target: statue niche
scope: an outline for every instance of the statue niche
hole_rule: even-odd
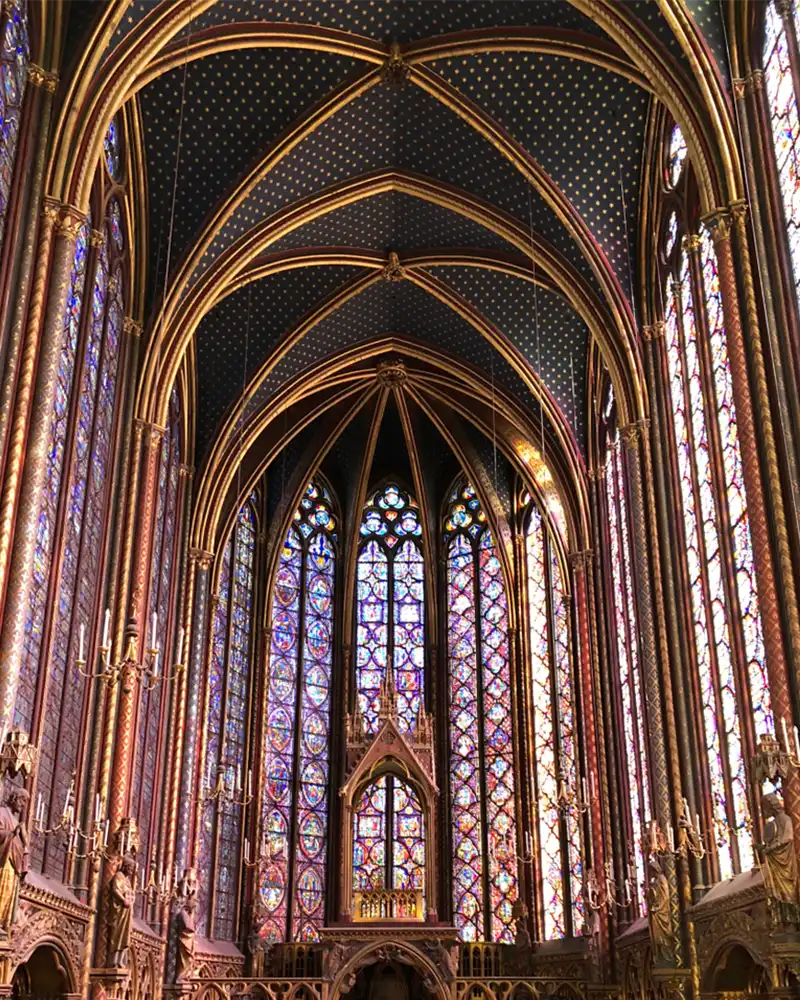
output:
[[[435,821],[438,792],[433,773],[434,752],[431,719],[420,709],[413,731],[403,732],[398,721],[393,678],[389,677],[382,687],[377,731],[367,735],[358,708],[347,724],[348,778],[341,790],[344,859],[352,859],[352,864],[342,864],[342,921],[360,923],[437,922],[435,855]]]

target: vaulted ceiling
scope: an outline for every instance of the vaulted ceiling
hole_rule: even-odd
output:
[[[469,412],[470,371],[515,407],[549,449],[572,447],[578,464],[586,458],[589,357],[593,337],[616,338],[621,315],[635,328],[640,181],[652,95],[631,60],[597,23],[565,0],[219,0],[203,4],[161,56],[161,68],[139,92],[149,201],[148,308],[157,317],[165,293],[194,304],[228,267],[236,277],[204,300],[195,333],[197,460],[209,464],[224,434],[255,426],[291,386],[337,357],[347,357],[354,385],[366,384],[389,355],[405,362],[423,382],[428,351],[441,378],[450,358],[461,384],[434,394],[477,457],[499,474],[487,448],[486,423]],[[619,9],[647,46],[689,80],[689,64],[656,0],[627,0]],[[323,458],[331,480],[344,493],[352,493],[371,420],[356,407]],[[455,449],[412,401],[424,471],[439,493]],[[690,0],[688,7],[723,80],[726,72],[724,35],[715,0]],[[171,1],[134,0],[112,36],[109,54]],[[293,459],[314,449],[314,423],[293,440]],[[382,339],[392,346],[363,362],[370,344]],[[332,402],[340,382],[314,389]],[[270,461],[287,466],[286,440]],[[263,450],[268,420],[252,436]],[[295,393],[290,406],[311,406]],[[462,413],[453,398],[465,392]],[[246,268],[234,264],[247,251]]]

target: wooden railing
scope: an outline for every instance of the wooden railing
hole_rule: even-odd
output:
[[[354,896],[353,919],[356,922],[404,921],[424,921],[424,913],[423,894],[421,890],[398,890],[377,889],[356,892]]]

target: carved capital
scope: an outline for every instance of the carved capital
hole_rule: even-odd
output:
[[[103,232],[98,230],[92,229],[90,232],[90,244],[92,247],[99,248],[105,244],[105,236]]]
[[[570,552],[568,557],[570,565],[575,572],[584,571],[590,563],[592,559],[593,553],[591,549]]]
[[[590,481],[603,481],[606,477],[606,471],[605,466],[600,466],[596,468],[590,469],[588,474]]]
[[[136,339],[140,338],[143,331],[142,324],[130,317],[126,316],[123,322],[123,330],[125,334]]]
[[[72,206],[62,206],[59,216],[55,224],[56,235],[64,237],[73,241],[76,241],[81,228],[85,222],[85,216]]]
[[[741,199],[731,203],[730,210],[731,215],[735,224],[747,218],[748,206],[745,200]]]
[[[732,81],[734,96],[736,101],[744,99],[748,86],[748,80],[745,78],[739,78]]]
[[[683,246],[688,255],[694,255],[698,254],[702,246],[702,238],[698,235],[693,234],[683,237]]]
[[[195,563],[200,570],[209,570],[213,557],[213,552],[193,547],[189,549],[188,557],[190,561]]]
[[[641,419],[622,426],[619,430],[622,440],[628,450],[632,450],[637,449],[641,438],[645,435],[649,426],[649,420],[645,419]]]
[[[57,222],[60,212],[60,203],[53,199],[45,198],[42,211],[42,224],[49,228],[53,228]]]
[[[37,87],[41,87],[50,93],[55,92],[58,82],[58,75],[46,72],[43,68],[35,64],[29,63],[27,71],[27,77],[30,84]]]
[[[775,0],[775,6],[782,19],[788,24],[791,24],[792,18],[792,11],[793,5],[792,0]]]
[[[382,271],[381,276],[382,280],[394,282],[404,280],[407,276],[406,270],[400,263],[398,254],[395,252],[390,252],[388,260]]]
[[[748,80],[749,89],[754,93],[762,92],[764,88],[764,72],[760,68],[752,71]]]
[[[732,227],[732,216],[729,209],[718,209],[709,213],[702,218],[702,222],[715,244],[730,239]]]
[[[663,338],[665,335],[666,326],[664,321],[656,321],[655,323],[642,327],[642,337],[646,342],[653,341]]]
[[[194,477],[195,472],[194,467],[187,464],[181,463],[179,467],[179,476],[182,478],[190,479]]]

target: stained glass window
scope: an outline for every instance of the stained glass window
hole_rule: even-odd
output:
[[[212,626],[212,648],[207,681],[206,734],[204,781],[205,800],[201,815],[197,860],[200,870],[210,873],[207,884],[213,886],[213,905],[205,885],[201,895],[206,933],[222,940],[233,940],[236,934],[242,858],[243,817],[247,796],[253,784],[252,775],[247,769],[247,713],[250,702],[256,526],[255,493],[240,510],[234,528],[222,554]]]
[[[353,888],[357,892],[379,889],[416,890],[424,893],[425,859],[425,836],[423,811],[420,798],[413,784],[392,774],[381,777],[367,786],[360,795],[353,817]]]
[[[390,484],[372,495],[365,506],[360,527],[361,544],[357,569],[356,621],[357,635],[356,687],[359,707],[367,734],[377,731],[380,688],[386,678],[387,666],[391,664],[396,691],[399,725],[405,731],[413,730],[422,703],[424,684],[424,563],[420,545],[422,532],[418,508],[414,499],[397,486]]]
[[[511,684],[508,644],[507,600],[501,564],[476,491],[468,484],[453,489],[445,525],[447,543],[448,675],[450,739],[450,774],[453,850],[453,900],[454,920],[464,941],[513,942],[511,911],[518,890],[516,817]]]
[[[687,152],[687,145],[684,137],[679,127],[675,126],[672,130],[670,138],[668,154],[668,176],[670,184],[674,187],[679,181],[682,174]]]
[[[765,89],[766,93],[789,252],[792,263],[796,294],[800,295],[800,121],[793,79],[791,45],[784,23],[774,1],[770,0],[766,8],[763,56]],[[796,2],[792,2],[792,30],[796,40],[799,33],[800,13]]]
[[[179,485],[181,461],[180,398],[176,387],[170,400],[169,423],[161,445],[157,501],[147,622],[152,624],[152,612],[157,613],[157,632],[154,645],[159,649],[161,669],[168,675],[174,660],[175,623],[170,616],[173,609],[178,564],[176,548],[180,537]],[[150,847],[159,844],[159,824],[161,817],[158,792],[164,779],[165,747],[160,738],[165,726],[169,703],[169,690],[160,682],[150,688],[143,686],[140,690],[132,800],[139,831],[141,856],[152,859],[155,855]],[[153,646],[152,635],[148,631],[147,646]]]
[[[665,293],[665,341],[674,437],[676,494],[682,506],[681,528],[686,572],[690,593],[699,711],[701,715],[708,783],[711,791],[714,829],[705,833],[710,843],[715,843],[719,874],[724,878],[753,866],[745,760],[759,735],[774,731],[766,671],[763,637],[744,484],[716,253],[708,232],[676,244],[667,255],[668,270]]]
[[[262,932],[269,941],[314,941],[324,921],[328,839],[330,694],[333,644],[333,609],[337,534],[331,495],[325,486],[316,481],[309,483],[284,540],[272,595],[262,817],[265,850],[268,860],[259,889],[267,917]]]
[[[87,230],[79,233],[65,319],[64,336],[53,418],[48,480],[40,514],[32,598],[26,630],[26,645],[15,717],[35,731],[37,721],[31,718],[36,689],[47,675],[46,695],[42,705],[37,795],[43,796],[48,822],[61,815],[81,750],[84,717],[87,709],[86,682],[76,666],[81,633],[85,633],[85,650],[94,654],[97,590],[89,581],[102,581],[102,561],[107,537],[111,456],[117,429],[117,390],[124,311],[124,280],[121,253],[125,246],[111,243],[107,216],[98,246],[88,253],[92,277],[87,305],[81,309],[87,263]],[[34,846],[33,863],[49,874],[62,878],[66,856],[62,837],[39,838]],[[89,309],[82,324],[80,314]]]
[[[539,862],[538,906],[544,940],[580,934],[583,926],[583,881],[581,824],[575,808],[566,803],[578,794],[580,787],[576,723],[574,713],[575,688],[572,665],[569,598],[555,544],[537,507],[531,502],[528,507],[525,534],[530,651],[532,728],[535,789],[534,800],[534,823],[537,831]]]
[[[4,6],[2,20],[2,48],[0,52],[0,73],[2,77],[0,94],[0,244],[4,235],[22,116],[22,109],[27,83],[27,73],[30,54],[28,26],[28,9],[27,0],[15,0]]]
[[[117,180],[119,176],[120,162],[120,132],[119,123],[116,117],[110,123],[104,138],[104,157],[107,170],[112,179]]]
[[[632,556],[624,471],[619,437],[609,443],[605,463],[605,477],[612,585],[613,619],[617,658],[618,690],[622,711],[624,758],[631,827],[631,849],[634,870],[626,872],[634,902],[642,914],[646,909],[645,889],[647,874],[644,841],[651,815],[644,706],[632,567]]]

